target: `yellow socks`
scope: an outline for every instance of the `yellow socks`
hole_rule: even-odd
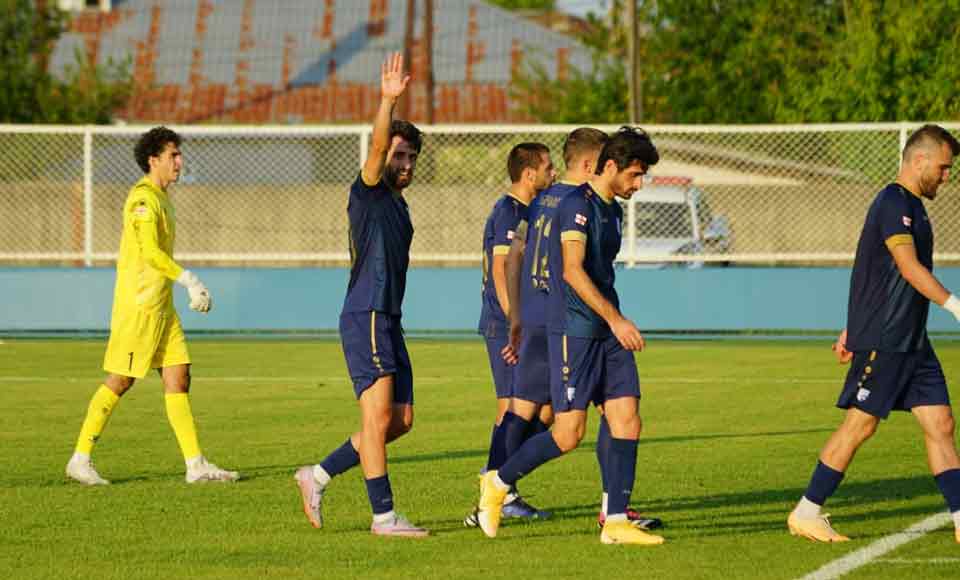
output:
[[[185,460],[193,459],[201,455],[195,424],[189,400],[187,393],[166,393],[165,398],[165,403],[168,419],[173,429]]]
[[[76,445],[75,452],[90,456],[94,445],[98,440],[110,417],[114,408],[119,401],[119,397],[102,383],[91,399],[88,407],[87,414],[81,428]]]

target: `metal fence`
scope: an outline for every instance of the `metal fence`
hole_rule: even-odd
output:
[[[648,126],[662,156],[647,185],[627,204],[620,260],[628,265],[679,263],[694,267],[714,263],[828,264],[850,262],[870,199],[896,174],[900,150],[914,124],[725,126]],[[171,188],[178,224],[176,259],[202,265],[342,265],[348,261],[346,206],[348,188],[366,156],[369,126],[283,127],[181,126],[185,167],[180,182]],[[104,265],[114,260],[119,241],[122,205],[130,187],[141,175],[132,157],[133,144],[146,127],[0,126],[0,264]],[[465,265],[479,262],[482,227],[495,199],[507,191],[506,155],[520,141],[542,141],[550,147],[559,168],[563,138],[574,126],[425,126],[425,143],[413,185],[407,194],[416,231],[411,260],[421,264]],[[960,261],[960,197],[955,184],[948,183],[927,209],[936,228],[938,261]]]

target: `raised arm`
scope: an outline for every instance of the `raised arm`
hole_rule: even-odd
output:
[[[372,187],[380,181],[387,159],[391,144],[390,129],[393,118],[393,112],[398,99],[404,92],[410,79],[403,71],[403,55],[398,52],[390,55],[381,67],[381,100],[374,121],[371,146],[364,164],[361,175],[365,184]]]

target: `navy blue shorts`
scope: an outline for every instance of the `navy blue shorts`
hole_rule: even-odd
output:
[[[513,397],[542,405],[551,403],[550,390],[550,373],[548,340],[545,327],[529,328],[524,327],[522,331],[517,364],[515,368]]]
[[[411,362],[405,344],[400,317],[372,311],[366,312],[343,312],[340,317],[339,327],[341,342],[349,372],[357,399],[379,378],[389,375],[394,375],[393,401],[397,404],[413,404],[413,382]]]
[[[505,336],[487,337],[485,340],[497,398],[499,399],[510,398],[512,395],[514,379],[514,367],[506,363],[501,353],[502,349],[507,345],[509,339]]]
[[[846,409],[852,406],[881,419],[887,418],[891,410],[908,411],[916,406],[937,405],[950,405],[945,375],[933,349],[929,346],[923,350],[908,352],[883,352],[871,351],[855,352],[844,386],[837,403],[838,407]]]
[[[585,410],[591,403],[600,404],[608,400],[624,397],[641,397],[639,379],[634,354],[624,349],[614,335],[604,338],[587,338],[552,334],[548,336],[552,403],[555,413],[573,410]]]

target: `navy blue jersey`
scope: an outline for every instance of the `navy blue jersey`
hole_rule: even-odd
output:
[[[506,256],[514,237],[519,223],[526,219],[527,206],[517,198],[508,194],[501,197],[495,204],[486,222],[483,235],[482,307],[478,330],[482,334],[487,337],[505,336],[508,326],[506,316],[497,297],[493,274],[493,257],[497,255]]]
[[[548,237],[553,227],[553,219],[562,197],[577,189],[578,185],[565,182],[557,182],[537,195],[529,209],[527,221],[524,256],[520,274],[520,316],[522,325],[527,328],[545,328],[547,296],[550,291],[551,283],[549,265]]]
[[[557,290],[549,294],[547,310],[548,327],[551,333],[562,333],[570,336],[603,338],[612,335],[606,322],[585,303],[580,297],[563,279],[562,241],[567,240],[581,240],[585,246],[583,269],[603,296],[619,309],[619,301],[614,286],[614,260],[620,249],[622,236],[622,207],[615,201],[606,201],[588,183],[581,186],[561,199],[548,240],[549,266]]]
[[[915,247],[919,262],[933,271],[933,234],[930,222],[921,199],[898,184],[891,184],[880,191],[869,208],[858,245],[852,273],[848,307],[847,338],[846,349],[853,351],[868,351],[905,352],[923,349],[929,344],[926,329],[929,306],[929,300],[916,291],[902,276],[887,246],[910,236]]]
[[[409,262],[409,250],[414,232],[407,203],[402,196],[391,191],[382,180],[372,187],[365,184],[359,175],[351,186],[348,207],[351,272],[343,312],[377,311],[400,316]]]

